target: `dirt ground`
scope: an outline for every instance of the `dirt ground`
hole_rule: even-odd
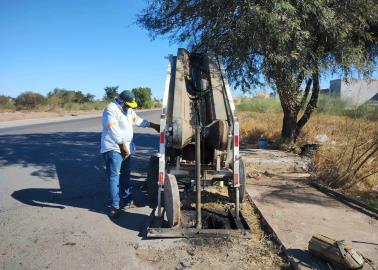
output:
[[[192,269],[217,269],[221,270],[225,269],[288,269],[288,263],[281,257],[279,248],[275,243],[271,241],[271,236],[264,231],[259,216],[256,212],[251,202],[247,201],[241,205],[241,212],[248,223],[251,227],[253,235],[251,239],[226,238],[220,239],[195,239],[183,240],[182,245],[178,247],[163,249],[142,248],[135,246],[137,256],[143,260],[149,262],[158,269],[183,269],[187,268]],[[227,188],[209,188],[203,194],[203,208],[212,211],[227,211],[230,207],[227,196]],[[184,198],[183,209],[187,206]]]

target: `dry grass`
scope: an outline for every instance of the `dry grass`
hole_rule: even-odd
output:
[[[297,144],[299,147],[305,144],[316,143],[315,136],[321,134],[327,134],[328,140],[321,145],[320,149],[313,157],[313,171],[323,183],[366,201],[374,203],[378,198],[378,192],[373,190],[378,184],[378,121],[373,121],[362,118],[355,118],[344,116],[330,115],[319,113],[315,113],[305,127],[298,140]],[[280,133],[282,125],[282,114],[273,112],[269,113],[260,113],[244,112],[239,114],[242,140],[247,143],[254,143],[261,135],[275,142],[279,141]]]
[[[240,125],[240,135],[244,143],[255,143],[262,136],[270,140],[275,141],[279,138],[281,130],[282,122],[282,117],[281,113],[260,113],[256,112],[252,113],[247,112],[243,112],[238,114]]]

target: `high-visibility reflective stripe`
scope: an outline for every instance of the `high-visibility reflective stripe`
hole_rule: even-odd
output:
[[[164,183],[164,172],[159,172],[159,185],[163,185]]]
[[[239,179],[239,175],[240,174],[236,173],[234,175],[234,185],[239,185],[240,184]]]
[[[240,186],[239,163],[239,123],[236,117],[234,119],[234,138],[233,157],[233,172],[234,176],[233,183],[234,187],[238,187]]]
[[[164,131],[162,132],[160,132],[160,144],[164,144],[165,140]]]
[[[118,125],[117,121],[113,121],[115,120],[111,121],[108,123],[108,129],[111,129],[113,126]]]
[[[234,138],[234,147],[239,147],[239,135],[235,135]]]

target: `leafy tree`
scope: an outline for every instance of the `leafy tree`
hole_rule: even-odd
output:
[[[64,107],[65,104],[70,103],[80,103],[93,102],[95,97],[95,96],[89,93],[85,94],[81,91],[70,90],[55,88],[55,89],[47,94],[49,104],[55,105],[59,105],[63,107]]]
[[[138,87],[140,88],[136,88],[132,89],[132,92],[135,96],[136,101],[139,107],[144,108],[150,108],[153,106],[151,89],[147,87]]]
[[[84,101],[85,99],[85,102],[89,102],[91,103],[95,101],[95,95],[88,93],[85,95]]]
[[[14,110],[15,108],[14,104],[14,100],[11,97],[3,95],[0,95],[0,109],[9,110]]]
[[[105,94],[103,99],[107,101],[113,100],[118,94],[118,90],[119,86],[108,86],[104,88]]]
[[[78,103],[84,103],[86,102],[85,95],[81,92],[83,91],[74,91],[74,95],[73,102]]]
[[[326,72],[339,72],[346,78],[350,78],[353,72],[357,71],[366,76],[370,76],[375,65],[378,51],[378,6],[376,0],[352,0],[348,1],[330,0],[315,0],[311,1],[297,0],[266,1],[258,0],[220,0],[216,1],[152,0],[147,8],[139,15],[138,22],[150,31],[152,37],[167,35],[174,41],[188,43],[192,50],[198,52],[212,52],[222,57],[229,77],[236,85],[247,91],[258,85],[266,83],[272,86],[279,96],[284,115],[283,120],[282,137],[285,141],[294,142],[316,107],[319,93],[319,77]]]
[[[79,99],[81,94],[77,95],[76,91],[72,90],[61,89],[59,88],[55,88],[55,89],[47,94],[48,100],[54,101],[54,103],[58,103],[59,105],[63,107],[65,105],[64,104],[76,102],[78,97]]]
[[[21,93],[20,95],[16,97],[15,101],[15,105],[17,109],[27,109],[29,110],[37,108],[40,104],[41,105],[45,104],[46,100],[46,98],[42,95],[38,93],[34,93],[34,92],[29,91],[27,92]]]

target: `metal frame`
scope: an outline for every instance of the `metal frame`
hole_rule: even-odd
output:
[[[239,219],[240,205],[239,201],[240,175],[239,159],[240,159],[239,149],[240,145],[239,123],[237,118],[235,115],[235,107],[231,92],[225,72],[224,67],[220,58],[218,56],[217,60],[221,73],[221,75],[225,90],[226,94],[230,107],[233,119],[233,160],[233,185],[235,189],[235,215],[236,219]]]
[[[239,123],[236,119],[236,121],[234,121],[234,126],[233,143],[234,141],[233,150],[233,185],[235,189],[235,215],[236,219],[239,219],[240,206],[239,197],[240,178],[239,169],[239,157],[240,159],[239,152]]]
[[[237,221],[240,219],[240,213],[239,192],[240,182],[239,161],[240,157],[239,150],[239,123],[237,118],[235,115],[235,107],[231,93],[231,91],[226,78],[224,67],[218,57],[217,62],[219,66],[224,89],[225,89],[225,97],[227,100],[230,107],[232,119],[231,118],[232,125],[229,136],[232,138],[232,154],[233,180],[232,182],[235,189],[235,211],[234,215]],[[166,172],[166,157],[165,153],[166,147],[166,130],[167,109],[171,79],[174,57],[171,55],[166,58],[169,60],[167,70],[161,114],[160,125],[160,141],[158,158],[159,156],[159,168],[158,191],[158,216],[162,218],[161,203],[161,195],[164,185],[164,180]],[[197,230],[200,228],[201,222],[198,218],[200,218],[200,214],[197,214]],[[197,165],[196,172],[197,183],[200,176],[200,170]],[[230,160],[231,162],[231,155]]]
[[[173,58],[172,56],[168,56],[167,58],[169,61],[167,68],[167,73],[166,77],[164,94],[163,99],[162,110],[160,122],[160,127],[159,150],[159,155],[158,153],[159,161],[159,167],[158,190],[158,213],[159,217],[162,215],[161,210],[161,195],[164,183],[165,173],[165,142],[166,144],[165,132],[166,120],[167,106],[169,90],[171,77],[171,69]]]
[[[235,229],[212,229],[190,228],[162,228],[162,217],[158,216],[155,216],[155,208],[150,215],[151,219],[151,223],[147,229],[147,237],[150,238],[216,238],[235,237],[244,239],[248,239],[252,238],[252,231],[249,225],[241,214],[238,220],[229,210],[228,217],[231,223]]]

